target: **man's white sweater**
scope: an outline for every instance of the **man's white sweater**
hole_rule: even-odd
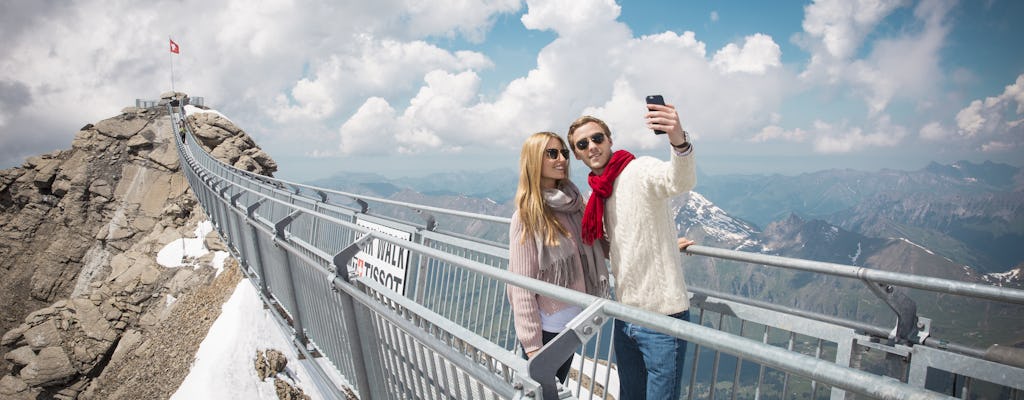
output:
[[[610,263],[615,279],[615,289],[617,300],[623,303],[666,315],[682,312],[689,308],[689,301],[676,238],[678,233],[670,207],[670,198],[689,192],[694,187],[696,182],[694,158],[691,151],[684,156],[672,151],[670,162],[651,157],[639,157],[630,162],[616,179],[612,195],[607,198],[605,206],[604,223],[610,246]]]

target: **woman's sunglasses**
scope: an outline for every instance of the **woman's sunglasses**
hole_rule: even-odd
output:
[[[567,161],[570,154],[569,149],[555,149],[545,149],[545,153],[549,159],[557,160],[560,153]]]
[[[589,147],[590,141],[598,145],[602,143],[605,139],[605,133],[598,133],[593,135],[589,139],[585,138],[580,139],[579,141],[575,142],[575,145],[578,150],[585,150]]]

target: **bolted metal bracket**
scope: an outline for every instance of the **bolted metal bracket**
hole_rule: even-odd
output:
[[[531,378],[540,383],[542,395],[545,400],[559,399],[555,375],[564,361],[573,355],[576,349],[600,331],[600,327],[607,319],[602,310],[608,300],[602,299],[591,304],[566,325],[566,329],[542,347],[528,363],[528,369]]]
[[[229,200],[232,207],[238,208],[237,200],[243,195],[243,192],[239,192],[231,196]]]
[[[332,283],[339,275],[346,282],[351,282],[352,277],[347,270],[341,273],[355,255],[359,252],[361,248],[368,240],[374,237],[373,231],[364,234],[339,252],[332,258],[332,267],[334,271],[331,277]]]
[[[246,214],[247,218],[251,220],[255,220],[255,210],[261,206],[264,201],[266,201],[266,198],[262,198],[257,201],[246,208]]]
[[[417,209],[415,211],[423,217],[426,223],[425,228],[428,231],[434,231],[437,226],[436,218],[432,214],[424,212],[423,210]]]
[[[872,282],[863,280],[867,286],[872,292],[886,303],[897,314],[897,322],[893,329],[889,335],[889,339],[912,343],[917,335],[918,317],[916,313],[916,303],[902,292],[897,290],[891,285]]]
[[[299,216],[303,211],[297,210],[291,213],[275,223],[275,241],[280,240],[286,240],[285,232],[285,228]]]

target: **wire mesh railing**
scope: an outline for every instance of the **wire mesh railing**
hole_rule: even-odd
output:
[[[903,309],[905,298],[893,294],[893,284],[1024,305],[1022,291],[824,263],[695,246],[690,253],[862,280],[899,315],[897,326],[889,329],[693,288],[691,324],[516,275],[507,270],[508,245],[438,228],[437,215],[507,226],[508,219],[394,201],[287,182],[234,169],[209,156],[192,135],[176,136],[183,170],[197,198],[267,303],[293,332],[296,348],[313,359],[328,361],[313,363],[325,385],[340,398],[346,385],[363,398],[509,398],[542,397],[619,398],[619,388],[610,325],[617,318],[689,340],[684,390],[688,398],[940,398],[952,395],[967,398],[980,392],[966,385],[935,384],[934,371],[947,371],[954,381],[991,382],[1000,397],[1021,398],[1024,381],[1019,355],[1011,350],[989,358],[986,351],[937,342],[927,334],[929,321]],[[553,376],[531,375],[531,363],[547,357],[524,360],[516,342],[505,286],[511,284],[585,308],[568,330],[543,348],[541,354],[573,356],[573,370],[566,385],[555,385]],[[173,129],[190,131],[182,114],[172,112]],[[390,215],[373,211],[371,204],[404,210]],[[868,350],[884,356],[873,362]]]

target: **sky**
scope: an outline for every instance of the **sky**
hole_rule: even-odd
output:
[[[346,172],[375,172],[394,177],[449,171],[515,170],[522,141],[537,130],[564,133],[572,120],[586,113],[608,121],[616,148],[667,158],[668,141],[643,127],[644,96],[659,93],[676,108],[693,141],[699,169],[708,174],[795,174],[833,168],[918,170],[930,162],[993,161],[1022,166],[1024,150],[1024,51],[1020,51],[1024,2],[1007,0],[831,0],[796,2],[551,0],[423,1],[414,0],[342,1],[257,0],[214,2],[187,0],[136,2],[118,1],[14,0],[0,3],[0,37],[5,37],[5,50],[0,57],[0,169],[20,165],[26,157],[66,148],[82,126],[113,116],[139,99],[153,99],[172,89],[187,93],[229,116],[279,163],[277,177],[302,183]],[[179,45],[179,54],[169,52],[169,38]]]

